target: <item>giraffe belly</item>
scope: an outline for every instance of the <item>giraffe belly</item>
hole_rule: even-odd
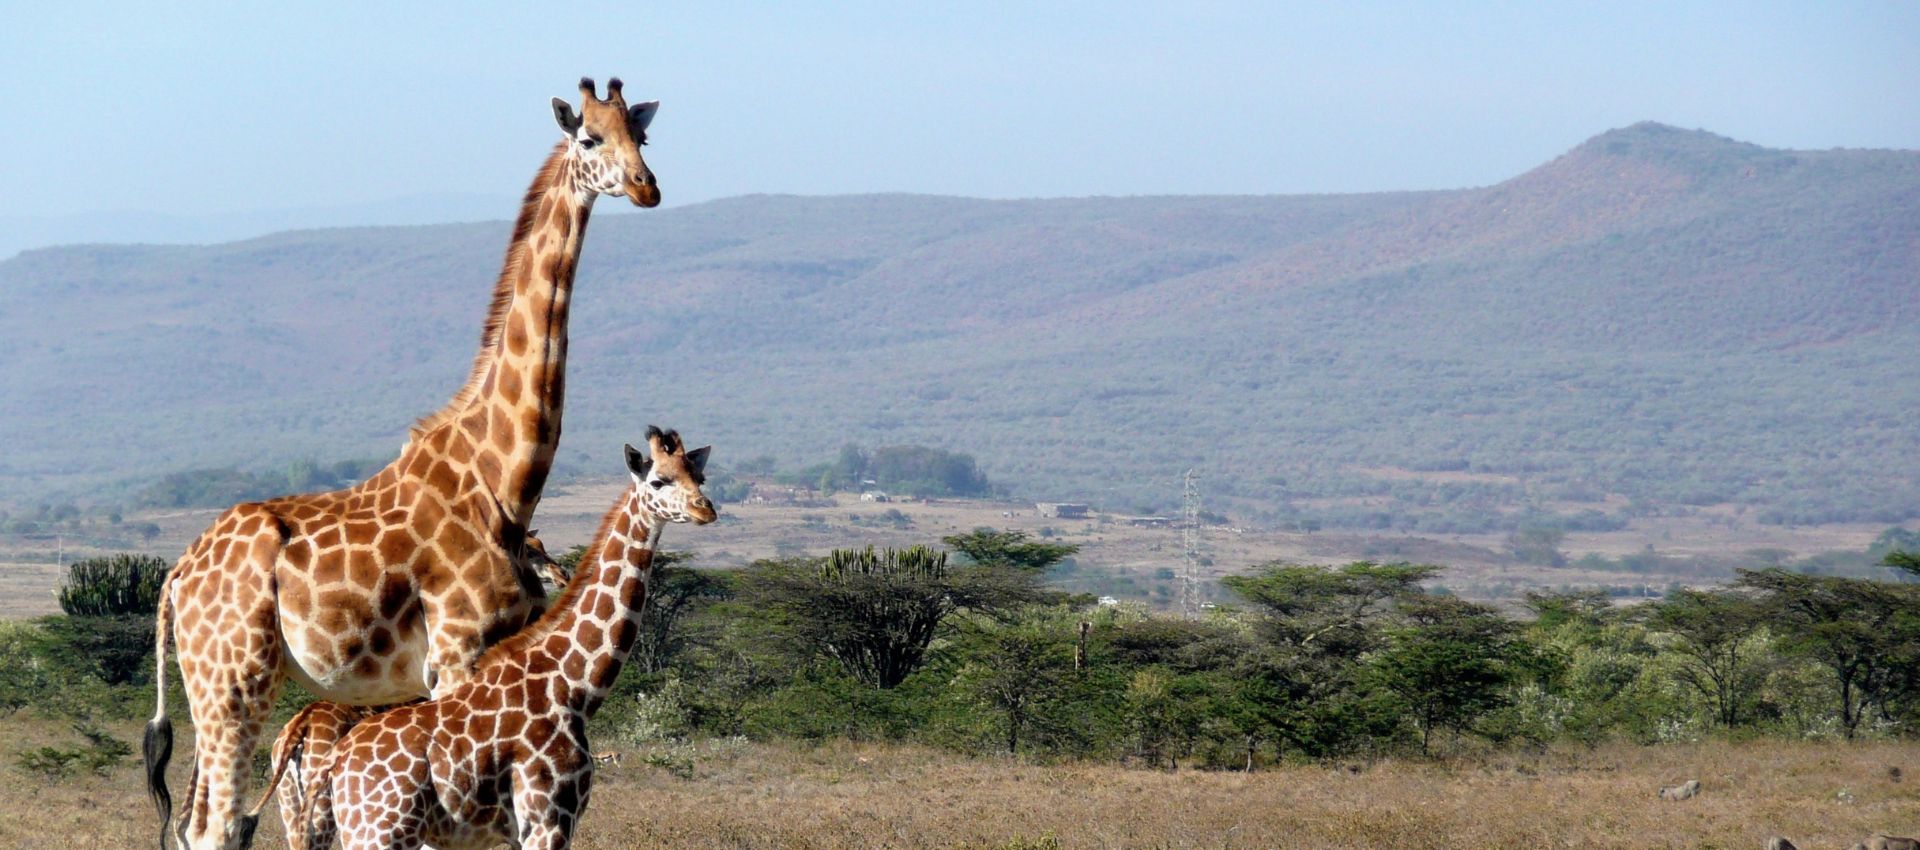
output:
[[[423,634],[413,645],[404,647],[398,655],[376,663],[379,673],[367,676],[358,661],[339,662],[329,653],[303,659],[289,643],[287,654],[289,676],[317,697],[349,705],[390,706],[429,696],[425,659],[427,655],[426,641]]]
[[[392,705],[428,695],[426,661],[428,657],[427,636],[418,615],[399,622],[350,604],[323,612],[314,622],[282,614],[281,625],[288,675],[317,697],[352,705]]]

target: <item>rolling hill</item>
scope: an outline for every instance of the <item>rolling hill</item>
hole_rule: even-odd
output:
[[[988,476],[1014,494],[1152,512],[1175,504],[1182,470],[1200,468],[1211,501],[1253,521],[1450,530],[1521,522],[1616,523],[1639,513],[1713,505],[1761,522],[1903,521],[1920,511],[1920,151],[1779,151],[1649,122],[1602,134],[1543,166],[1488,188],[1375,195],[1093,198],[1004,201],[922,196],[746,197],[594,221],[577,282],[562,474],[601,471],[619,443],[656,421],[714,441],[721,465],[766,453],[787,469],[829,460],[842,444],[920,443],[973,453]],[[413,418],[436,407],[463,377],[509,227],[508,223],[312,230],[212,246],[77,246],[27,251],[0,266],[0,500],[118,500],[161,474],[191,467],[273,468],[295,460],[389,456]]]

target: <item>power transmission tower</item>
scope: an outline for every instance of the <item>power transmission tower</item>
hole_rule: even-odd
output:
[[[1184,475],[1184,514],[1182,528],[1183,558],[1181,600],[1183,614],[1188,620],[1197,618],[1200,610],[1199,589],[1199,577],[1201,537],[1200,500],[1197,469],[1188,469]]]

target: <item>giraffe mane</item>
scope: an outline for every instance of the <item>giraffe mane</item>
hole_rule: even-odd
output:
[[[531,252],[526,241],[535,226],[541,200],[553,188],[560,173],[562,158],[569,144],[563,140],[557,144],[526,190],[508,247],[505,262],[497,280],[480,337],[480,345],[467,380],[446,405],[435,412],[417,420],[410,430],[409,442],[416,441],[433,430],[452,421],[466,410],[478,396],[487,368],[500,341],[505,318],[513,300],[514,282],[525,270]]]
[[[478,670],[488,666],[500,658],[516,658],[547,638],[561,619],[569,615],[581,594],[599,579],[598,561],[616,524],[623,520],[626,506],[636,489],[629,484],[622,495],[604,515],[591,541],[561,594],[551,602],[539,618],[488,649],[475,663],[474,668]],[[648,549],[646,557],[650,560],[654,553]]]

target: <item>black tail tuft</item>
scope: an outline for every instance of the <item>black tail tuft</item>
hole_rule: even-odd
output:
[[[260,815],[256,814],[242,815],[232,826],[231,835],[238,840],[229,842],[228,846],[246,850],[252,846]]]
[[[162,850],[166,850],[168,829],[172,806],[171,795],[166,785],[166,770],[172,754],[173,744],[173,733],[171,720],[159,716],[146,725],[143,741],[143,753],[149,794],[155,805],[161,819],[160,844]]]

